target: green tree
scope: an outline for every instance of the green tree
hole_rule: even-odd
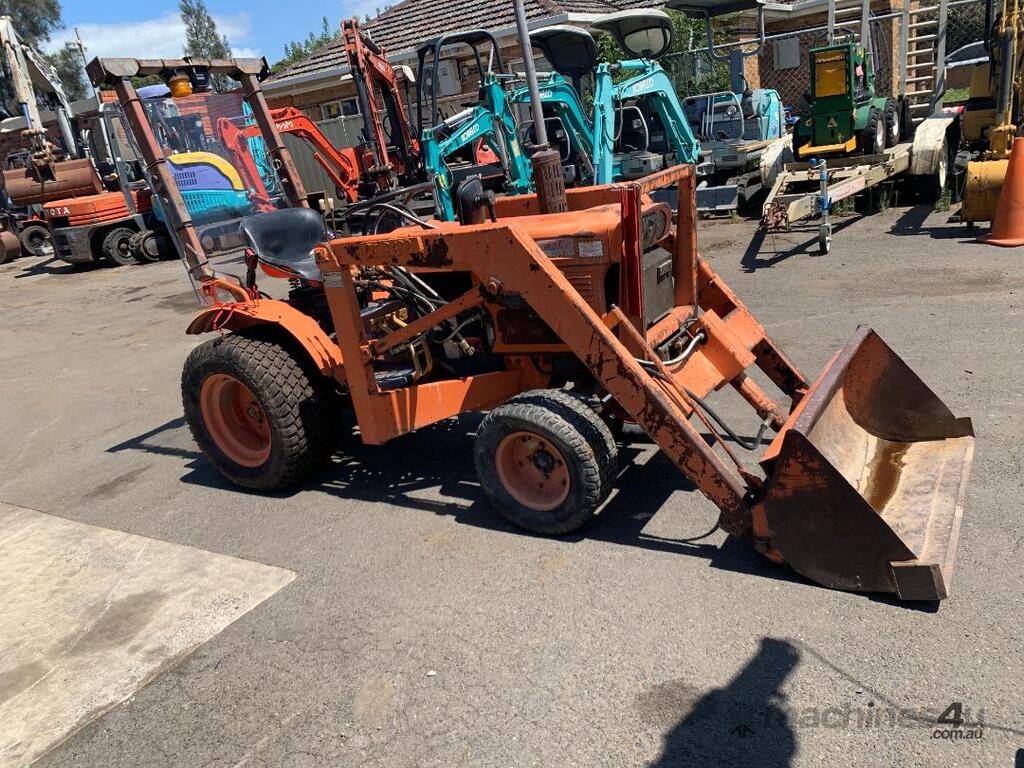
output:
[[[310,32],[305,39],[286,43],[284,47],[285,56],[272,66],[274,71],[278,72],[308,56],[337,38],[339,33],[337,27],[332,28],[327,16],[323,16],[321,20],[321,28],[319,32]]]
[[[50,39],[51,33],[62,26],[60,0],[0,0],[0,15],[10,16],[17,32],[24,42],[38,49],[44,43]]]
[[[661,59],[661,63],[673,81],[676,91],[681,95],[699,94],[728,89],[729,84],[728,67],[711,60],[705,51],[706,41],[705,23],[703,19],[692,19],[677,11],[666,9],[672,20],[673,39],[670,51]],[[596,35],[598,62],[615,62],[627,57],[610,34],[601,32]],[[715,21],[715,43],[724,42],[728,35],[726,31],[730,17],[726,16]],[[616,74],[616,79],[623,79],[630,74]],[[699,50],[695,55],[690,50]]]
[[[14,27],[22,41],[39,51],[50,38],[52,33],[62,26],[60,0],[0,0],[0,15],[7,15],[11,17]],[[66,49],[62,49],[56,53],[44,56],[54,68],[66,92],[72,100],[83,97],[87,93],[80,62],[76,54]]]
[[[62,85],[69,100],[73,101],[87,97],[89,93],[84,77],[83,63],[80,55],[77,51],[64,47],[51,54],[46,55],[45,58],[55,71]]]
[[[231,48],[227,38],[218,32],[215,21],[209,13],[204,0],[179,0],[179,8],[182,20],[186,28],[186,38],[184,52],[186,56],[215,59],[231,58]],[[227,90],[232,87],[230,79],[222,75],[215,75],[212,79],[214,88],[219,91]]]

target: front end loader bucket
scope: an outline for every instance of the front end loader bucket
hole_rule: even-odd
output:
[[[951,581],[974,442],[971,420],[956,417],[921,380],[871,329],[862,326],[842,351],[835,356],[788,419],[761,461],[767,476],[764,496],[755,511],[755,534],[772,556],[780,557],[805,576],[828,587],[847,590],[892,592],[907,600],[940,600],[947,596]]]

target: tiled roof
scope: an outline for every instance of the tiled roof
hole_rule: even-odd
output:
[[[403,0],[362,26],[389,55],[413,50],[422,43],[443,33],[479,29],[501,30],[513,27],[515,23],[512,0]],[[603,14],[625,9],[660,5],[659,0],[525,0],[526,15],[529,21],[568,14]],[[339,67],[344,63],[342,42],[340,36],[272,77],[277,81]]]

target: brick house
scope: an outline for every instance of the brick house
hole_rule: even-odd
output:
[[[432,0],[404,0],[362,26],[387,53],[392,64],[416,67],[416,48],[424,42],[445,33],[478,29],[489,29],[498,40],[504,65],[514,65],[522,60],[515,28],[513,5],[507,0],[454,0],[447,2]],[[349,77],[341,40],[337,39],[275,75],[262,85],[271,107],[294,106],[303,110],[315,121],[358,115],[354,86]],[[621,10],[660,4],[651,0],[526,0],[526,11],[531,29],[558,24],[573,24],[584,27],[599,16]],[[478,86],[478,74],[467,50],[455,52],[448,70],[453,76],[446,83],[450,91],[441,101],[455,104],[466,100],[467,94],[474,94]]]

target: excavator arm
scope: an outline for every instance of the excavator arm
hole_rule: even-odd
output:
[[[580,159],[589,177],[593,176],[592,158],[593,154],[593,130],[582,109],[579,97],[575,89],[563,76],[553,72],[540,86],[540,101],[558,117],[567,133],[570,147]],[[510,99],[512,103],[526,105],[530,104],[530,95],[527,87],[520,87],[513,92]]]
[[[623,61],[613,65],[603,63],[597,68],[593,129],[595,184],[605,184],[613,182],[613,172],[616,105],[632,99],[645,98],[651,103],[667,133],[678,164],[695,164],[700,158],[700,146],[690,128],[671,81],[658,62],[641,59]],[[637,72],[616,86],[612,76],[615,70]]]
[[[516,124],[501,84],[492,76],[486,76],[483,84],[484,98],[483,103],[451,116],[434,128],[424,132],[422,146],[425,168],[433,176],[438,213],[445,220],[455,220],[455,214],[452,196],[452,174],[445,160],[465,147],[477,144],[481,141],[501,158],[505,171],[507,192],[514,195],[530,192],[532,177],[530,165],[522,151]]]
[[[390,189],[392,172],[405,182],[419,167],[420,151],[402,97],[397,76],[384,51],[359,29],[357,20],[353,18],[342,21],[342,36],[364,123],[364,137],[374,155],[375,165],[365,170],[368,174],[383,177],[377,181],[381,192]],[[391,122],[391,135],[390,140],[384,129],[385,116]]]
[[[271,117],[279,133],[291,133],[309,143],[313,149],[313,157],[350,204],[359,200],[359,190],[361,179],[361,171],[358,153],[352,148],[340,149],[335,148],[315,123],[294,106],[269,110]],[[262,137],[257,124],[238,129],[229,118],[219,118],[218,131],[227,147],[247,176],[254,175],[257,183],[253,183],[251,178],[247,179],[251,187],[266,192],[247,146],[248,139]]]
[[[255,124],[241,128],[237,127],[230,118],[220,117],[217,121],[217,131],[225,147],[232,156],[232,163],[239,172],[248,191],[250,199],[257,210],[262,212],[275,209],[263,180],[257,168],[248,143],[250,139],[261,137],[259,126]]]

